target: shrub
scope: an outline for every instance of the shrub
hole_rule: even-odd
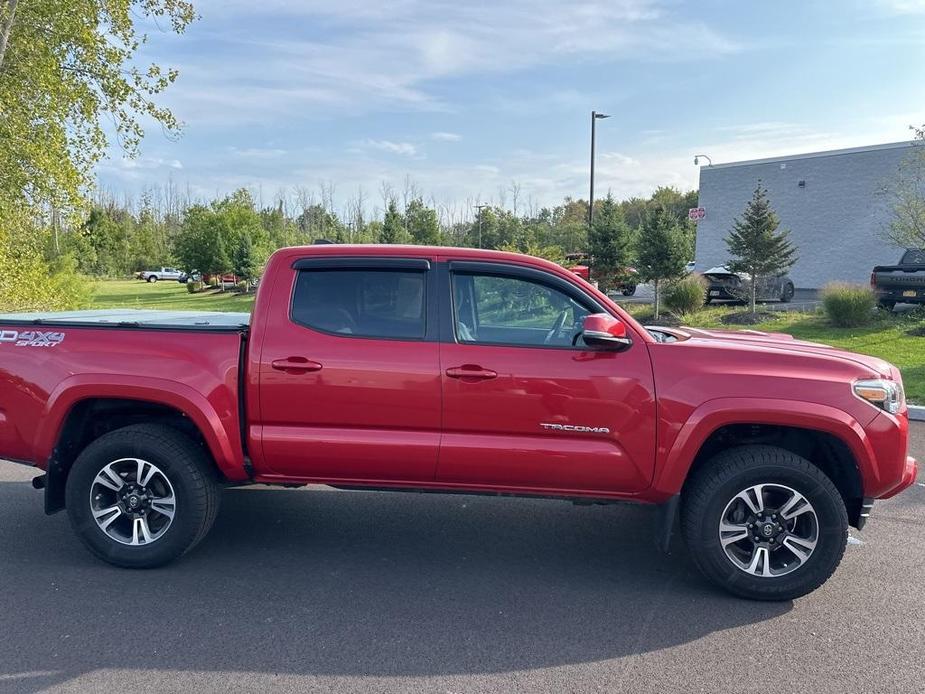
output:
[[[857,327],[871,322],[876,304],[876,296],[868,286],[837,282],[826,284],[822,291],[822,298],[824,311],[831,322],[838,327]]]
[[[704,305],[706,293],[706,283],[701,275],[692,273],[668,285],[665,291],[664,302],[669,311],[677,315],[691,314],[701,309]]]
[[[186,288],[188,293],[193,294],[201,291],[205,287],[201,281],[188,280],[186,284]]]

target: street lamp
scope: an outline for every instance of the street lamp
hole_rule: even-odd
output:
[[[472,207],[478,210],[477,214],[478,218],[478,247],[481,248],[482,244],[482,209],[490,207],[490,205],[486,204],[479,204]]]
[[[593,221],[594,187],[595,163],[595,149],[596,127],[596,120],[609,118],[609,115],[592,111],[591,114],[591,148],[590,171],[590,185],[589,204],[588,219],[589,229]]]
[[[699,154],[694,156],[694,162],[695,166],[699,165],[699,159],[704,159],[708,162],[708,166],[712,166],[712,162],[711,158],[707,155],[703,154]]]

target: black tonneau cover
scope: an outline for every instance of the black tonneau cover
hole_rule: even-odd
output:
[[[98,309],[77,311],[20,313],[0,314],[0,325],[42,325],[60,327],[107,327],[172,330],[208,331],[239,331],[248,327],[250,319],[250,313],[234,313],[195,311],[175,311],[132,309]]]

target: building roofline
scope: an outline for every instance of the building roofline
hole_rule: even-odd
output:
[[[915,146],[917,141],[903,141],[897,142],[823,151],[766,158],[724,163],[700,167],[701,174],[712,169],[730,168],[734,167],[792,161],[803,159],[844,155]]]

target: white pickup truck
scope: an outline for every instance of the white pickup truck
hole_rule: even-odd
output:
[[[136,273],[136,278],[141,279],[152,283],[162,279],[172,280],[177,281],[183,273],[178,269],[171,267],[161,267],[153,270],[144,270]]]

